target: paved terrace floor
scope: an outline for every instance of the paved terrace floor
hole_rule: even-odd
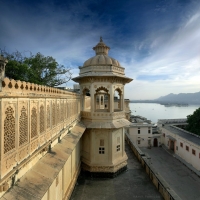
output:
[[[128,200],[159,200],[163,199],[159,192],[158,192],[156,188],[150,180],[143,168],[127,144],[126,145],[126,152],[128,156],[128,170],[124,172],[118,176],[112,179],[101,179],[85,177],[82,173],[79,177],[77,185],[72,195],[71,200],[123,200],[121,199]]]
[[[165,180],[176,193],[182,200],[200,200],[200,179],[193,171],[188,168],[181,162],[173,156],[173,154],[169,151],[160,147],[154,147],[150,149],[144,148],[140,148],[144,153],[149,155],[151,158],[151,164],[156,170]]]

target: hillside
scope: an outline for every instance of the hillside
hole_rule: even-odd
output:
[[[175,94],[171,93],[165,96],[160,97],[157,99],[155,99],[155,101],[164,102],[181,103],[196,104],[200,104],[200,92],[196,92],[198,93],[185,93]]]

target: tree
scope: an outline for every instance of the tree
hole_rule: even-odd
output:
[[[200,108],[198,108],[192,115],[188,115],[187,118],[188,126],[187,124],[186,130],[187,130],[195,134],[200,135]]]
[[[4,57],[8,58],[8,63],[7,63],[5,72],[6,76],[13,79],[18,80],[34,83],[42,85],[45,85],[53,87],[58,86],[67,82],[71,79],[71,78],[72,72],[71,74],[70,68],[67,68],[63,65],[58,64],[56,60],[53,57],[49,56],[46,57],[40,53],[38,53],[35,55],[30,54],[28,57],[17,51],[11,54],[8,53],[4,51],[2,51]]]

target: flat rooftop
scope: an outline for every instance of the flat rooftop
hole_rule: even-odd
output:
[[[168,125],[164,124],[166,125],[162,128],[164,128],[169,131],[173,133],[182,137],[183,138],[184,138],[193,143],[200,146],[200,137],[194,135],[189,133],[188,132],[181,129],[173,126],[174,125]]]
[[[77,184],[71,197],[71,200],[89,200],[87,199],[94,200],[131,200],[135,199],[146,200],[146,199],[151,200],[159,200],[164,199],[153,184],[142,166],[138,161],[134,154],[127,144],[125,148],[128,158],[128,170],[124,172],[116,177],[112,179],[94,178],[88,177],[82,173],[79,177]]]

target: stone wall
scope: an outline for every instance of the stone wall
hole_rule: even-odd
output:
[[[27,171],[33,167],[38,160],[42,157],[57,143],[68,133],[70,128],[80,119],[80,95],[72,92],[25,82],[12,80],[5,78],[2,82],[2,90],[0,93],[0,126],[1,128],[0,143],[1,152],[0,157],[0,195],[15,183],[16,176],[18,179],[24,175]]]
[[[127,133],[126,136],[126,140],[131,148],[133,152],[140,162],[144,168],[149,177],[155,186],[161,194],[165,200],[181,200],[181,199],[174,191],[170,189],[168,184],[165,181],[156,171],[150,164],[148,157],[146,157],[144,153],[136,146],[135,146],[130,137]]]

